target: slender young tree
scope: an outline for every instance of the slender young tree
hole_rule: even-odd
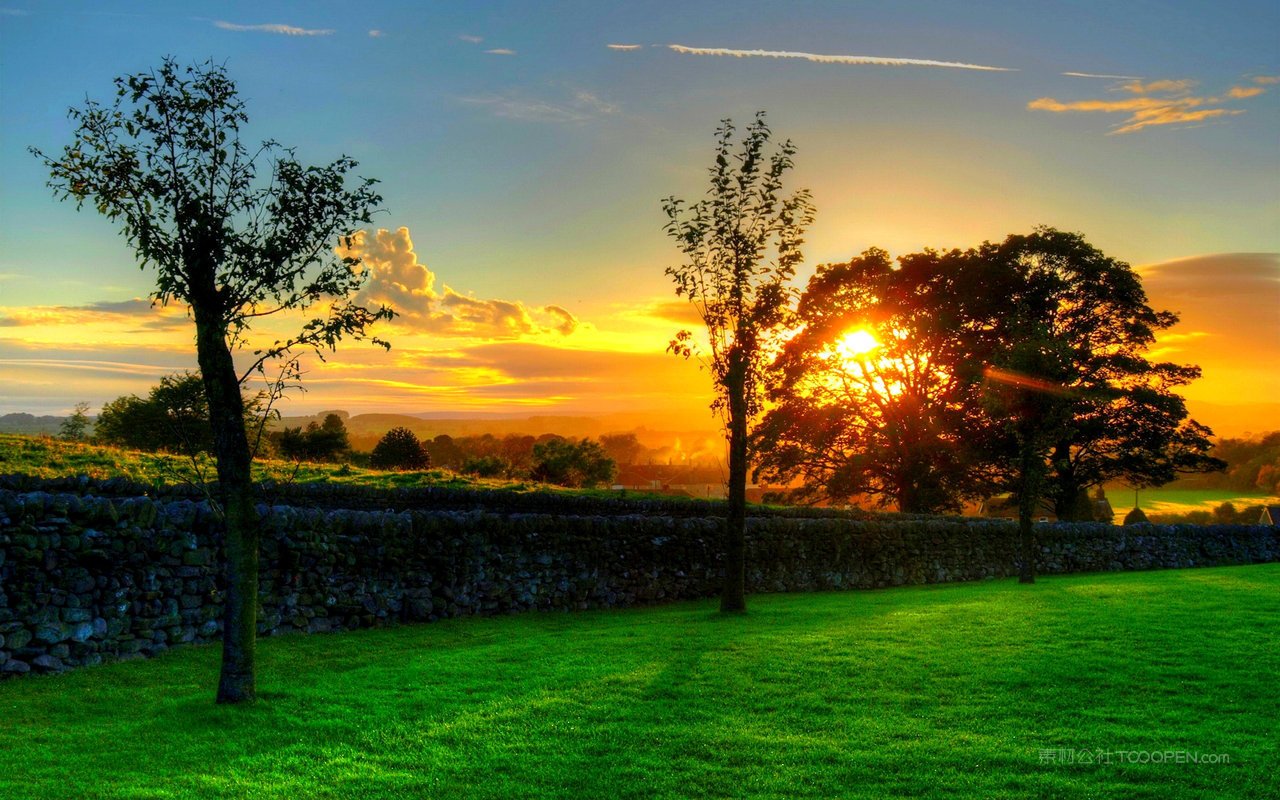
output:
[[[711,167],[708,197],[690,206],[672,196],[662,202],[668,220],[664,231],[674,239],[686,261],[665,271],[674,280],[676,295],[688,299],[706,326],[705,350],[689,330],[679,331],[667,349],[681,357],[701,356],[712,377],[717,394],[711,408],[723,417],[729,448],[729,492],[724,551],[725,574],[720,609],[726,612],[745,610],[745,491],[749,460],[749,428],[761,409],[761,376],[768,359],[766,343],[786,323],[793,291],[788,285],[802,259],[803,234],[816,215],[807,189],[782,197],[784,176],[793,166],[794,146],[789,139],[773,147],[764,112],[759,112],[735,147],[733,122],[725,119],[716,131],[715,164]]]
[[[72,141],[57,158],[31,148],[51,172],[50,186],[56,197],[90,205],[117,225],[144,269],[155,269],[155,302],[178,302],[190,308],[198,365],[206,397],[219,485],[216,497],[225,528],[225,609],[222,665],[217,702],[242,702],[255,698],[255,641],[257,622],[259,529],[250,470],[251,450],[240,385],[273,363],[281,366],[277,387],[299,378],[299,353],[331,351],[342,337],[365,338],[370,324],[394,315],[389,308],[369,309],[349,299],[368,277],[352,258],[338,259],[334,245],[370,220],[381,199],[369,178],[347,185],[357,162],[344,156],[325,166],[305,166],[296,160],[293,151],[269,140],[252,149],[240,137],[247,120],[246,106],[223,66],[208,62],[183,68],[168,58],[159,68],[117,78],[114,102],[89,101],[68,113],[75,127]],[[297,333],[255,349],[247,341],[252,323],[276,315],[302,318]]]

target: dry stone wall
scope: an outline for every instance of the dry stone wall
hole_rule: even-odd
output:
[[[447,508],[373,510],[264,503],[258,507],[264,523],[260,595],[260,633],[319,632],[466,615],[618,607],[713,595],[718,590],[720,517],[635,513],[633,505],[591,505],[598,513],[558,513]],[[153,655],[176,645],[216,641],[221,633],[220,530],[206,503],[186,498],[77,493],[58,483],[55,490],[0,488],[0,677]],[[1016,574],[1014,524],[995,520],[774,516],[748,519],[748,588],[756,592],[868,588],[1004,577]],[[1190,567],[1280,561],[1280,528],[1257,526],[1114,526],[1098,524],[1038,525],[1039,571],[1046,573]]]

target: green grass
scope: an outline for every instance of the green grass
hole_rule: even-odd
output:
[[[753,597],[748,615],[721,617],[710,601],[622,611],[459,620],[394,629],[268,639],[260,644],[262,702],[245,708],[211,704],[219,652],[213,647],[178,649],[160,658],[0,683],[0,798],[31,798],[720,797],[1122,797],[1145,798],[1266,797],[1279,791],[1280,564],[1244,567],[1045,578],[1030,588],[1008,581],[863,592]],[[1060,749],[1225,754],[1231,763],[1041,763],[1042,752]]]
[[[44,478],[84,475],[97,479],[124,478],[146,484],[174,484],[187,482],[202,474],[212,481],[217,476],[212,460],[204,455],[197,461],[199,472],[189,457],[129,450],[60,440],[55,438],[0,434],[0,473],[24,474]],[[571,491],[541,485],[460,475],[447,470],[432,469],[421,471],[380,471],[339,464],[301,463],[277,460],[256,460],[253,466],[255,479],[297,483],[319,482],[383,488],[434,486],[551,491]]]

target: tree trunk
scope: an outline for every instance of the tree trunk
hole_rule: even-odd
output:
[[[1053,499],[1055,515],[1061,521],[1077,521],[1093,519],[1090,512],[1087,518],[1081,516],[1082,510],[1079,506],[1078,500],[1081,487],[1071,466],[1069,445],[1058,444],[1053,456],[1054,470],[1047,487],[1047,494]]]
[[[729,466],[728,511],[726,518],[724,576],[721,599],[721,612],[745,612],[745,499],[747,470],[747,405],[745,393],[746,370],[742,364],[732,363],[727,376],[729,423]]]
[[[1020,471],[1020,488],[1018,496],[1019,510],[1019,583],[1030,584],[1035,583],[1035,550],[1032,523],[1034,513],[1039,501],[1040,479],[1040,468],[1036,463],[1035,452],[1028,444],[1022,444]]]
[[[217,698],[217,703],[238,703],[255,699],[255,643],[257,630],[259,532],[251,476],[251,456],[244,423],[244,409],[237,372],[226,339],[226,327],[215,314],[195,307],[198,360],[208,401],[225,529],[224,552],[225,595],[222,663]]]

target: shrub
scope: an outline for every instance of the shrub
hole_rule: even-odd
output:
[[[396,427],[388,431],[379,441],[372,452],[369,465],[375,469],[392,470],[421,470],[427,468],[430,463],[429,455],[416,435],[406,428]]]
[[[1125,516],[1123,523],[1125,525],[1148,524],[1149,520],[1141,508],[1135,507]]]

